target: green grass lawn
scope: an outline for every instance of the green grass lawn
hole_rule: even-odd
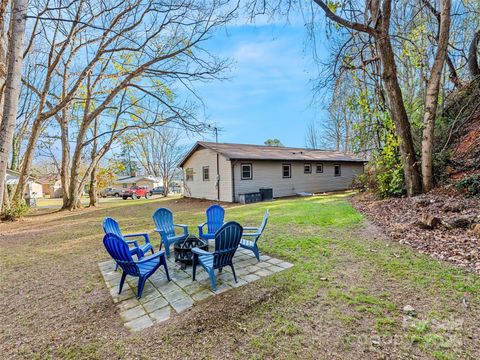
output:
[[[286,199],[249,205],[228,205],[225,218],[250,226],[259,224],[265,209],[270,209],[270,217],[265,236],[258,242],[262,252],[295,263],[293,268],[211,298],[164,323],[133,334],[125,329],[96,264],[109,258],[102,246],[101,219],[107,215],[116,217],[127,233],[153,229],[151,215],[157,207],[166,206],[174,211],[176,222],[189,224],[191,232],[196,232],[196,224],[203,222],[204,212],[211,202],[186,200],[177,198],[104,203],[97,209],[89,209],[76,213],[56,213],[34,216],[22,222],[0,225],[1,287],[2,325],[0,351],[8,357],[41,358],[196,358],[301,359],[363,359],[380,358],[457,359],[480,358],[478,326],[480,319],[479,293],[480,283],[478,276],[432,259],[387,239],[352,207],[344,195]],[[402,310],[405,305],[414,306],[416,317],[407,316]],[[151,235],[157,247],[158,237]]]

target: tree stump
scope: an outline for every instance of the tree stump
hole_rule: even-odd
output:
[[[421,219],[419,223],[419,226],[425,229],[433,229],[441,223],[439,222],[441,222],[439,218],[429,214],[422,214]]]

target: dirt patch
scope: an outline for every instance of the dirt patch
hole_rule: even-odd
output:
[[[480,199],[467,198],[459,194],[438,190],[433,192],[412,198],[395,198],[380,200],[369,194],[361,194],[351,199],[352,204],[376,224],[383,228],[388,235],[399,242],[410,246],[422,253],[428,254],[435,258],[448,261],[458,266],[480,273],[480,240],[473,230],[476,224],[480,222]]]

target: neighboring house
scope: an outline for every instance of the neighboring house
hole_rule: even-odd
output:
[[[38,179],[38,183],[42,184],[43,193],[51,198],[62,198],[63,192],[60,175],[55,173],[50,173],[45,175]]]
[[[32,177],[27,178],[27,184],[25,192],[25,198],[38,198],[43,197],[43,193],[42,184],[40,183]],[[8,185],[14,185],[18,184],[18,181],[20,173],[19,172],[7,169],[7,171],[5,183]]]
[[[258,192],[260,188],[273,188],[273,197],[279,197],[290,196],[302,192],[314,193],[349,189],[355,176],[363,173],[365,160],[352,155],[339,152],[296,148],[205,142],[197,142],[180,163],[184,176],[184,195],[188,197],[233,202],[239,201],[239,194]],[[219,174],[217,187],[217,173]]]
[[[154,176],[146,175],[139,175],[141,176],[134,175],[136,176],[120,177],[114,181],[112,186],[115,188],[120,188],[127,189],[133,186],[146,186],[151,189],[157,186],[162,186],[162,179]]]

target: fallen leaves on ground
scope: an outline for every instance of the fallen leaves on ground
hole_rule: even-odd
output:
[[[442,190],[437,190],[430,193],[410,198],[401,198],[379,199],[370,194],[362,194],[352,198],[353,205],[360,211],[365,214],[376,224],[382,227],[388,235],[399,242],[410,246],[437,259],[448,261],[458,266],[480,273],[480,240],[471,229],[476,223],[480,223],[480,198],[467,198],[462,195]],[[430,216],[440,219],[440,223],[432,229],[425,228],[421,223],[421,219]]]

